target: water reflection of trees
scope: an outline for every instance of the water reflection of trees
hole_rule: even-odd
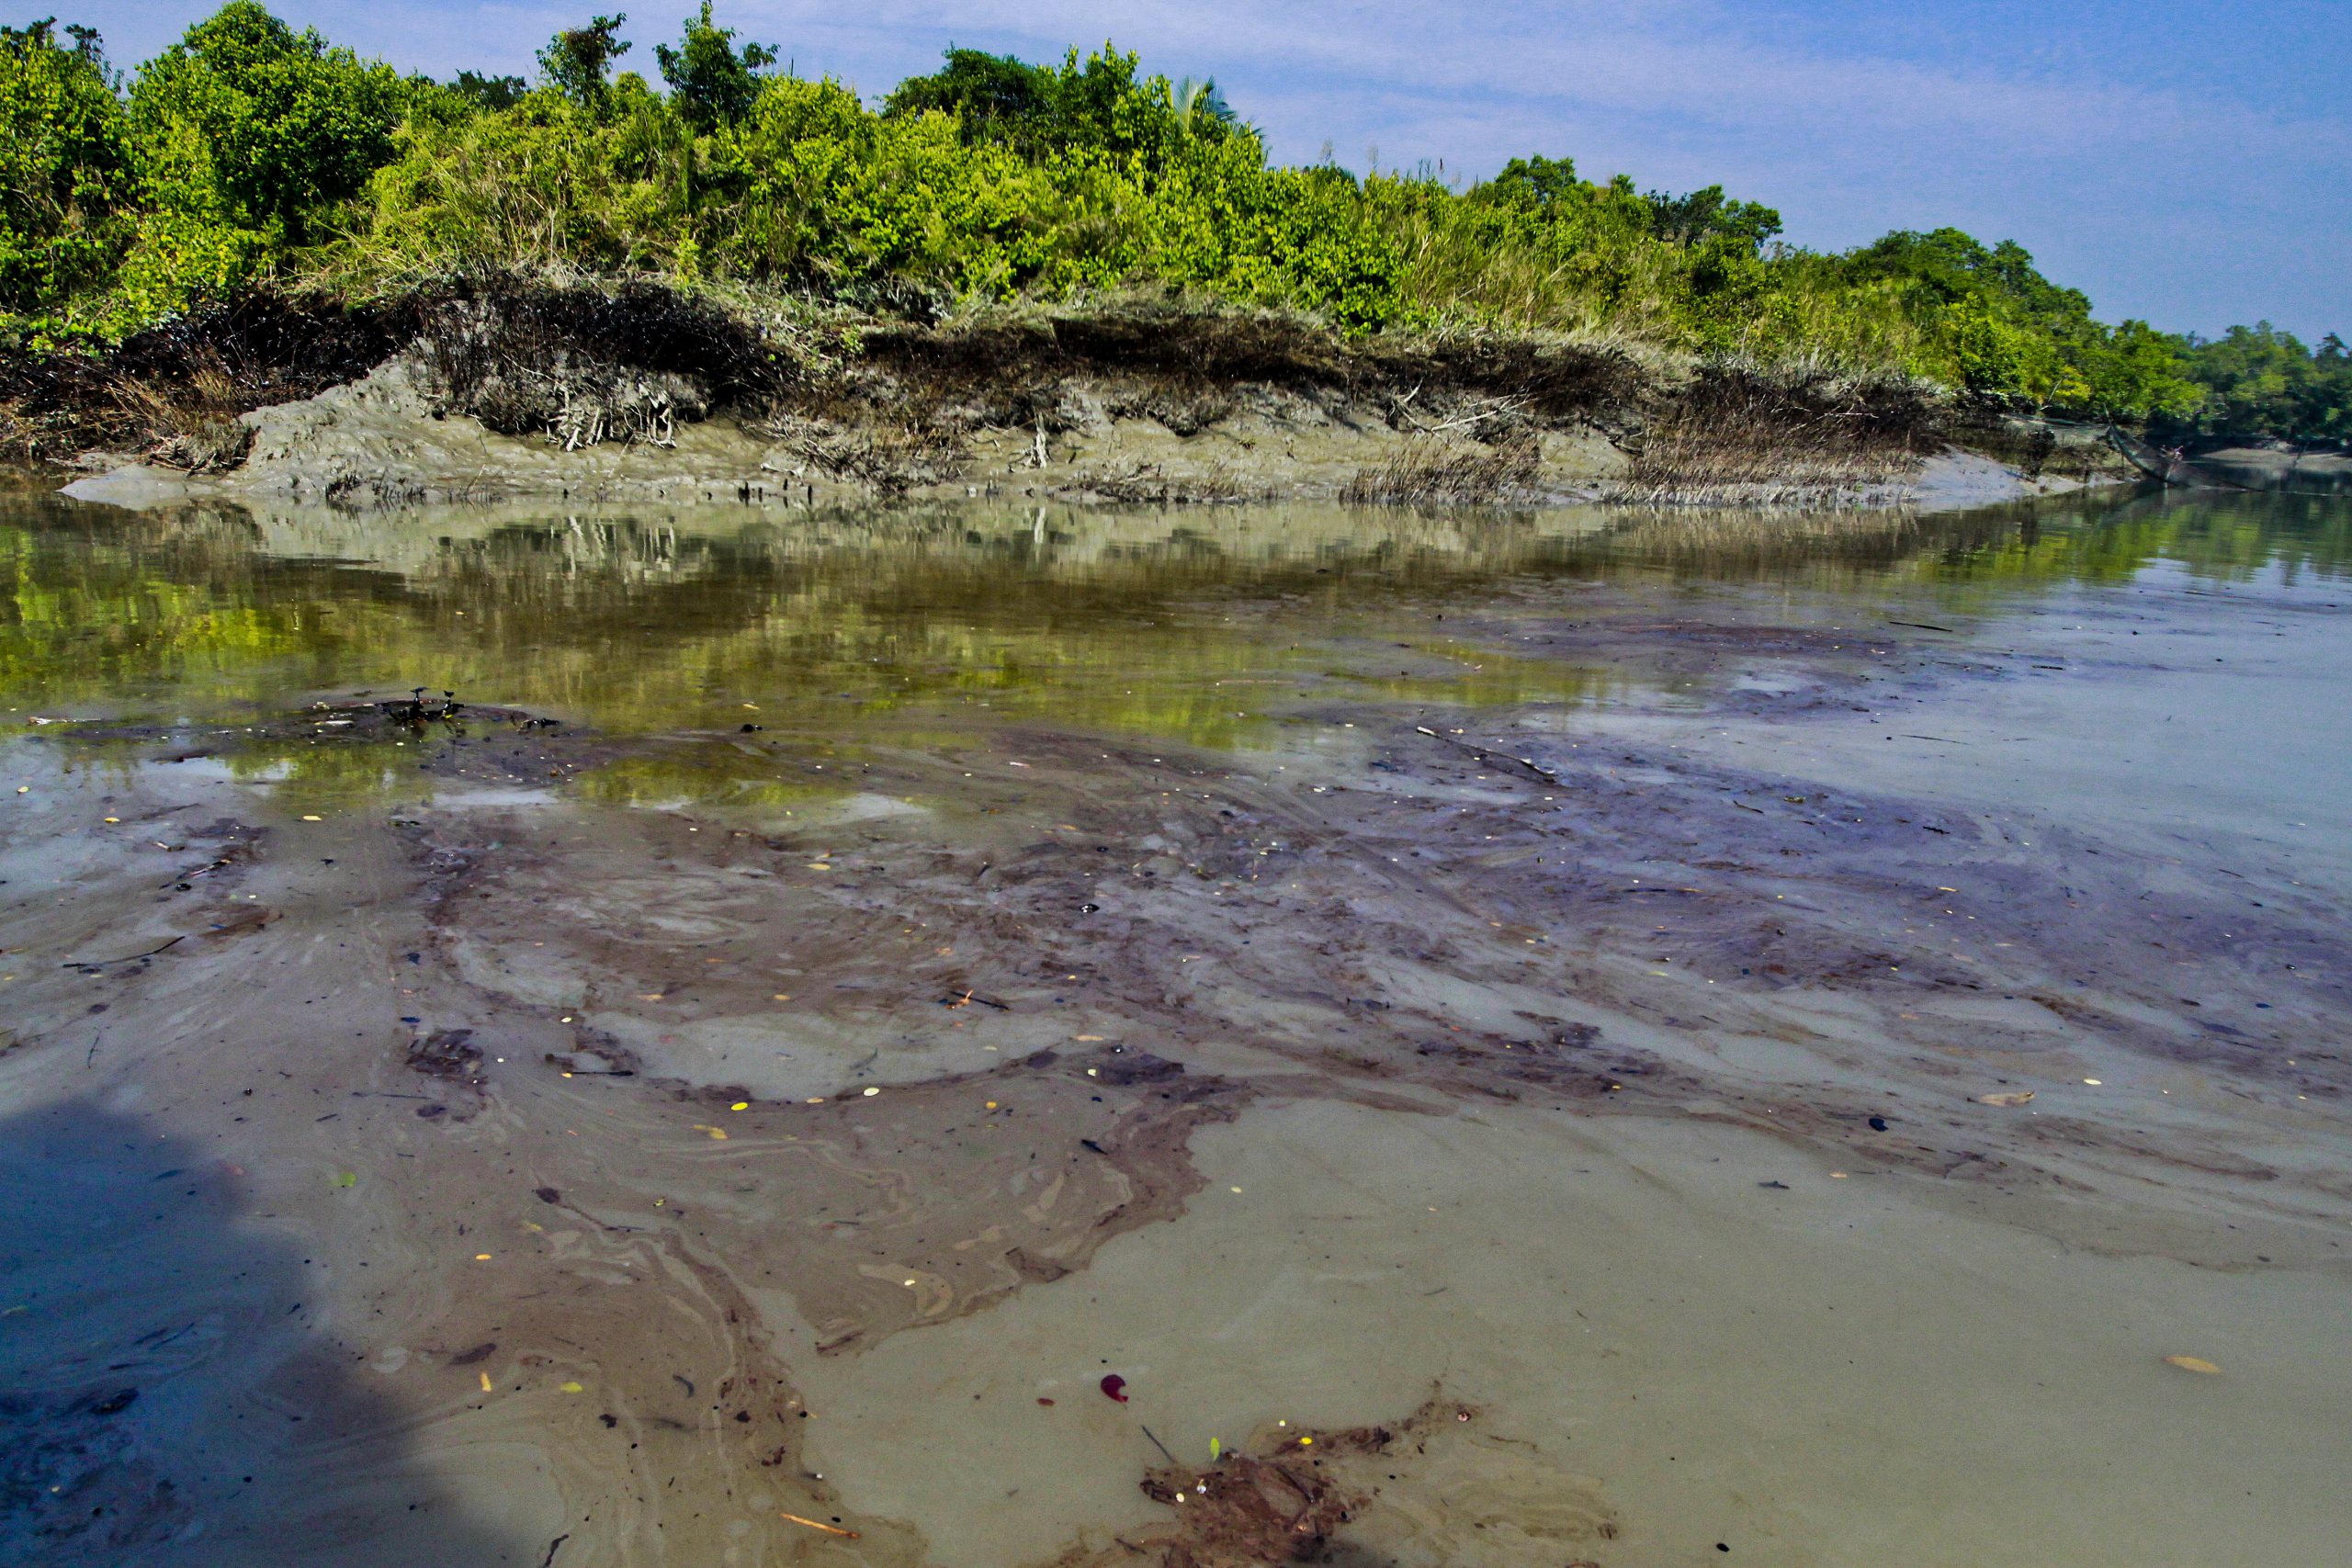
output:
[[[1945,580],[2003,583],[2125,581],[2160,560],[2176,563],[2198,577],[2244,581],[2267,570],[2291,582],[2308,575],[2334,581],[2352,567],[2352,501],[2337,498],[2200,491],[2162,491],[2113,499],[2000,510],[2008,525],[1994,537],[1965,546],[1955,540],[1937,552],[1935,574]]]
[[[718,724],[748,700],[872,713],[939,699],[1010,704],[1079,721],[1229,741],[1239,704],[1216,692],[1219,681],[1283,670],[1302,633],[1340,636],[1394,608],[1506,583],[1522,599],[1558,581],[1770,583],[1829,596],[1917,588],[1972,611],[2064,583],[2120,581],[2161,559],[2225,581],[2265,570],[2336,578],[2352,558],[2352,502],[2315,497],[2107,493],[1950,515],[1624,511],[1420,513],[1299,506],[1166,513],[997,507],[774,514],[734,510],[601,516],[458,510],[364,516],[205,506],[140,515],[37,497],[0,502],[0,576],[12,589],[0,625],[0,677],[11,705],[141,702],[214,717],[307,693],[431,682],[504,702],[587,713],[616,728]],[[1556,664],[1489,662],[1475,701],[1571,695],[1583,688]]]

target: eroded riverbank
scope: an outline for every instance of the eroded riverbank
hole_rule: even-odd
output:
[[[1351,339],[1301,317],[1136,298],[1069,310],[986,314],[923,327],[899,320],[762,321],[657,285],[565,288],[504,280],[347,309],[261,296],[173,321],[96,356],[35,357],[0,369],[0,454],[63,467],[78,497],[143,507],[199,500],[355,511],[524,502],[620,511],[734,501],[783,513],[911,502],[1544,505],[1583,502],[1950,509],[2136,481],[2139,470],[2090,426],[2019,415],[1902,374],[1692,358],[1571,336],[1478,332]]]
[[[8,1528],[28,1551],[167,1562],[1243,1562],[1327,1535],[1340,1562],[2316,1562],[2342,1532],[2345,987],[2347,824],[2335,802],[2345,513],[2311,502],[1915,518],[938,513],[789,523],[726,511],[649,517],[124,515],[40,502],[17,513],[0,929],[9,1176]],[[2135,751],[2132,711],[2198,734]]]

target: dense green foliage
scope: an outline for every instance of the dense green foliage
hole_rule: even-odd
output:
[[[2262,321],[2253,328],[2234,327],[2218,341],[2191,340],[2186,355],[2189,372],[2210,395],[2197,412],[2198,423],[2207,429],[2235,432],[2269,431],[2312,438],[2352,440],[2352,353],[2339,335],[2329,333],[2316,348],[2308,349],[2295,337]]]
[[[1035,162],[1070,149],[1146,155],[1161,166],[1184,138],[1179,132],[1221,140],[1234,130],[1236,120],[1211,82],[1170,90],[1168,105],[1137,101],[1133,59],[1106,51],[1080,64],[1074,51],[1060,69],[951,47],[943,71],[903,82],[884,101],[883,113],[902,118],[937,112],[954,118],[966,143],[998,142]]]
[[[107,67],[95,35],[76,28],[74,48],[60,48],[47,21],[0,34],[0,312],[21,312],[105,288],[131,232],[132,184],[130,153],[114,78]]]
[[[461,70],[450,85],[453,92],[481,108],[492,111],[508,110],[519,104],[528,88],[528,84],[520,75],[485,76],[469,70]]]
[[[194,295],[221,293],[259,275],[287,253],[328,237],[338,205],[356,197],[390,156],[407,96],[393,71],[328,45],[315,31],[295,32],[253,0],[234,0],[137,73],[128,96],[124,118],[141,200],[138,239],[124,260],[113,319],[141,320],[176,307]]]
[[[407,78],[277,20],[255,0],[234,0],[124,82],[105,63],[94,33],[42,24],[0,36],[0,331],[34,346],[106,337],[261,281],[370,293],[494,270],[637,273],[789,289],[859,306],[926,314],[1015,297],[1057,299],[1140,284],[1316,313],[1347,333],[1480,329],[1569,333],[1671,351],[1909,371],[1992,399],[2085,415],[2262,427],[2307,435],[2346,434],[2352,370],[2336,338],[2312,352],[2265,325],[2209,344],[2096,319],[2084,294],[2052,284],[2013,242],[1988,246],[1956,230],[1896,233],[1842,255],[1781,244],[1779,213],[1712,186],[1681,196],[1582,177],[1567,159],[1530,156],[1462,192],[1432,175],[1278,166],[1208,83],[1176,85],[1114,49],[1040,65],[960,49],[870,108],[842,84],[775,73],[777,52],[716,25],[707,4],[655,58],[665,91],[626,71],[619,14],[559,33],[539,54],[539,84],[463,73],[453,85]]]

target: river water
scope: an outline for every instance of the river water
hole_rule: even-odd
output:
[[[1952,515],[1041,509],[282,512],[212,504],[141,514],[19,493],[0,512],[0,1559],[119,1564],[2317,1564],[2352,1540],[2352,1144],[2345,1121],[2352,943],[2352,502],[2110,494]]]

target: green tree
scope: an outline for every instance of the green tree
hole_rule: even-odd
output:
[[[1960,386],[1980,394],[2018,396],[2043,401],[2052,389],[2047,383],[2046,367],[2037,362],[2034,340],[1989,301],[1978,295],[1964,295],[1945,310],[1941,325]]]
[[[126,209],[132,187],[131,164],[120,100],[95,31],[69,27],[74,48],[59,47],[50,19],[21,28],[0,28],[0,310],[13,313],[39,311],[105,281],[129,242],[130,227]]]
[[[2128,319],[2110,329],[2093,322],[2088,343],[2069,355],[2089,386],[2088,408],[2094,412],[2111,419],[2144,420],[2158,416],[2188,414],[2202,401],[2205,390],[2190,378],[2181,355],[2182,339],[2158,331],[2143,321]]]
[[[2207,394],[2197,421],[2205,429],[2244,433],[2267,432],[2304,439],[2352,438],[2352,357],[2339,335],[2329,333],[2315,349],[2307,349],[2300,339],[2265,321],[2252,327],[2233,326],[2219,340],[2189,340],[2186,356],[2188,372]]]
[[[1577,177],[1573,160],[1537,156],[1511,159],[1495,177],[1474,190],[1474,197],[1549,217],[1561,216],[1584,200],[1589,190],[1589,185]]]
[[[707,133],[721,124],[739,122],[747,114],[763,85],[761,73],[780,58],[774,48],[751,42],[739,51],[733,46],[734,32],[713,25],[711,0],[704,0],[698,17],[686,21],[680,48],[658,44],[654,48],[661,73],[672,91],[672,106],[696,133]]]
[[[966,141],[996,141],[1030,155],[1044,152],[1053,134],[1054,71],[1048,67],[1028,64],[1012,56],[994,56],[977,50],[949,48],[944,70],[901,82],[883,101],[886,117],[901,118],[936,112],[955,118]]]
[[[298,33],[254,0],[232,0],[141,71],[130,95],[130,124],[141,175],[153,204],[297,244],[314,239],[322,210],[356,194],[390,154],[402,107],[402,85],[390,68],[328,45],[313,28]]]
[[[1670,243],[1690,247],[1719,241],[1740,245],[1752,254],[1782,231],[1780,212],[1760,204],[1727,197],[1719,184],[1680,196],[1655,191],[1646,193],[1654,232]]]
[[[616,34],[627,19],[626,13],[594,17],[587,26],[559,32],[536,56],[547,84],[584,108],[600,113],[608,106],[611,85],[608,75],[611,65],[633,46]]]
[[[1175,87],[1163,76],[1139,77],[1139,57],[1107,46],[1083,59],[1072,49],[1058,69],[965,49],[949,49],[944,71],[906,80],[885,99],[883,114],[893,118],[935,112],[954,118],[967,143],[997,142],[1035,162],[1071,154],[1100,153],[1137,158],[1151,167],[1164,167],[1188,142],[1223,141],[1241,129],[1210,82],[1188,87],[1181,103]]]
[[[392,133],[415,90],[386,66],[328,45],[314,29],[296,32],[253,0],[233,0],[140,70],[127,99],[128,127],[141,209],[137,238],[113,284],[100,326],[118,333],[182,307],[197,296],[224,294],[253,280],[288,251],[328,237],[338,212],[392,152]]]
[[[1995,296],[2021,312],[2046,319],[2088,319],[2090,301],[2080,291],[2055,287],[2036,269],[2030,253],[2011,240],[1989,247],[1962,231],[1949,227],[1928,232],[1895,231],[1849,254],[1847,271],[1857,279],[1878,277],[1894,278],[1921,291],[1926,298],[1949,305],[1973,296]]]

